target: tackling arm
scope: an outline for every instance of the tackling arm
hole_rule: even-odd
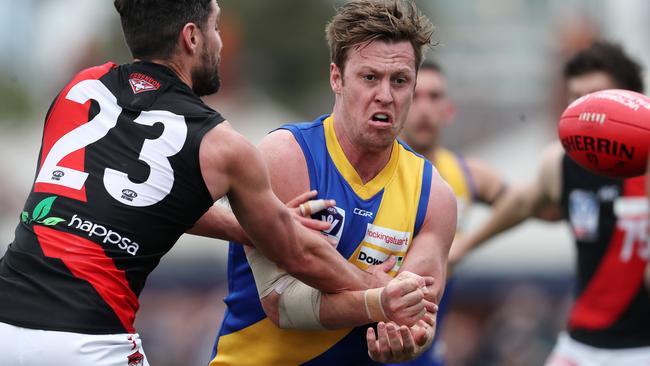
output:
[[[251,242],[249,237],[239,224],[233,213],[228,209],[217,203],[215,203],[195,224],[187,233],[207,237],[220,239],[245,244],[250,244]]]

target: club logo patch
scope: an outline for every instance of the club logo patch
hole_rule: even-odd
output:
[[[133,73],[129,75],[129,82],[135,95],[143,92],[155,90],[158,90],[160,86],[159,82],[153,78],[147,75],[140,73]]]
[[[330,237],[335,238],[337,243],[340,241],[343,232],[343,228],[345,223],[345,210],[339,207],[334,206],[322,211],[312,216],[314,218],[323,221],[328,222],[331,226],[329,230],[324,231],[322,232]]]
[[[136,351],[136,352],[128,356],[127,361],[128,359],[128,366],[141,366],[143,365],[144,357],[139,351]]]
[[[577,239],[583,241],[594,241],[598,239],[599,222],[600,206],[598,198],[596,194],[592,192],[581,190],[573,190],[569,196],[569,219],[574,233]]]

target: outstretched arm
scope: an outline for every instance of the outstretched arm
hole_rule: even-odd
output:
[[[475,191],[477,201],[490,205],[493,205],[496,201],[500,199],[507,190],[507,185],[495,169],[483,161],[469,157],[465,159],[469,173],[474,184],[476,192]]]
[[[460,238],[451,249],[449,259],[452,264],[457,262],[469,252],[491,238],[519,224],[527,219],[536,215],[549,219],[557,219],[549,216],[552,212],[554,216],[560,215],[559,202],[560,196],[562,147],[558,144],[553,144],[546,149],[543,155],[541,167],[535,180],[525,183],[512,186],[494,205],[489,219],[477,230]]]

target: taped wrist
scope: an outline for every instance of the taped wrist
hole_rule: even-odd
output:
[[[369,289],[364,292],[364,301],[367,318],[374,322],[378,322],[381,321],[386,322],[390,321],[386,315],[381,302],[382,292],[383,288],[376,288],[372,289]]]
[[[320,321],[320,316],[321,292],[287,275],[287,282],[280,294],[279,309],[279,317],[280,327],[284,329],[325,330]]]
[[[264,298],[276,288],[283,285],[284,283],[283,277],[288,275],[277,267],[277,265],[255,249],[246,250],[247,259],[252,271],[260,299]]]
[[[253,273],[260,300],[274,291],[279,294],[279,319],[281,328],[292,329],[298,329],[321,330],[325,329],[320,322],[320,312],[321,292],[309,286],[302,283],[279,269],[276,264],[264,256],[256,249],[246,251],[247,259]]]

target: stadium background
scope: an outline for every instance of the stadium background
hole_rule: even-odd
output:
[[[650,33],[650,2],[643,0],[461,0],[455,1],[431,0],[416,2],[438,27],[434,37],[439,44],[428,54],[443,64],[451,93],[459,108],[455,124],[444,133],[446,145],[457,151],[485,159],[511,182],[533,177],[542,147],[554,139],[554,125],[564,103],[561,66],[567,57],[599,36],[619,42],[647,68],[650,64],[650,46],[645,36]],[[0,233],[0,254],[13,237],[13,231],[33,177],[43,118],[52,98],[78,69],[110,60],[120,63],[130,60],[111,1],[63,0],[0,0]],[[539,365],[552,347],[556,333],[562,326],[570,299],[574,253],[566,225],[530,222],[498,238],[474,254],[459,267],[452,311],[444,328],[451,365]],[[222,1],[222,35],[225,45],[221,70],[223,85],[221,92],[205,101],[223,113],[239,131],[255,142],[274,127],[288,121],[308,120],[331,109],[332,98],[327,82],[328,56],[322,30],[338,1],[320,0]],[[185,236],[153,273],[142,295],[137,324],[152,365],[205,365],[221,318],[226,287],[226,246],[224,242]],[[486,209],[476,208],[470,213],[469,229],[486,216]]]

